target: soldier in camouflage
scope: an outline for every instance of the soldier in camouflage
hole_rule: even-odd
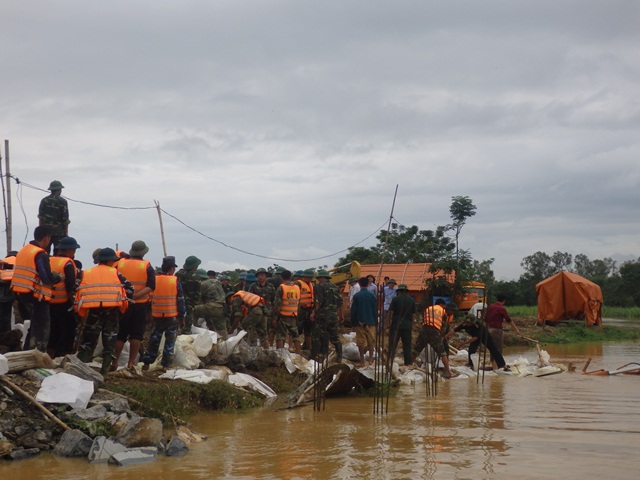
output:
[[[317,274],[318,283],[314,288],[314,294],[316,307],[314,325],[312,332],[312,346],[310,358],[315,360],[319,354],[326,355],[328,352],[328,342],[332,343],[336,351],[336,361],[341,364],[342,358],[342,345],[338,336],[338,329],[340,324],[344,321],[342,309],[343,302],[342,297],[337,287],[329,282],[330,274],[324,270],[320,270]]]
[[[216,332],[224,340],[228,337],[227,323],[227,319],[224,313],[225,293],[220,284],[217,280],[209,278],[206,271],[199,269],[196,271],[202,280],[201,287],[201,304],[197,305],[194,310],[194,318],[204,318],[209,329]]]
[[[256,281],[250,285],[247,291],[254,294],[258,295],[264,299],[266,304],[265,309],[265,315],[270,319],[275,299],[276,290],[273,284],[267,281],[267,270],[263,268],[256,269],[255,275]],[[274,330],[271,322],[267,322],[268,340],[270,345],[274,345],[275,334],[275,330]],[[248,276],[247,278],[254,279]]]
[[[61,192],[64,187],[60,181],[55,180],[50,183],[49,189],[52,193],[40,201],[38,217],[40,226],[46,226],[52,231],[51,241],[46,250],[49,255],[52,244],[57,244],[61,238],[68,236],[69,214],[67,201],[61,196]]]
[[[187,312],[182,333],[185,334],[191,334],[191,328],[194,320],[194,308],[200,303],[201,295],[201,279],[196,272],[197,268],[201,264],[201,260],[195,256],[187,257],[183,266],[176,274],[182,286],[184,294]]]

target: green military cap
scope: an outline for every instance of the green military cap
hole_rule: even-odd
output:
[[[55,180],[51,182],[49,188],[48,186],[48,190],[53,191],[58,190],[62,190],[60,189],[65,188],[60,181],[56,180]]]
[[[80,246],[75,239],[76,238],[70,237],[64,237],[59,240],[59,243],[54,247],[60,250],[74,250],[80,248]]]
[[[256,275],[260,273],[264,273],[266,274],[268,273],[266,269],[264,268],[258,268],[255,273]]]
[[[257,282],[258,280],[255,274],[250,272],[245,276],[245,281],[251,283]]]
[[[408,288],[406,284],[400,284],[397,288],[397,290],[408,290]]]
[[[195,256],[192,255],[187,257],[183,266],[184,270],[189,270],[200,265],[201,264],[201,260]]]
[[[359,281],[358,277],[350,277],[348,282],[351,283],[357,283]]]
[[[279,266],[275,268],[274,272],[276,275],[280,274],[285,270],[284,267]]]
[[[239,274],[239,278],[240,280],[244,280],[246,278],[247,274],[247,272],[243,272]]]
[[[135,240],[132,244],[129,254],[134,257],[139,256],[144,256],[149,250],[149,249],[144,241],[140,240]]]
[[[206,271],[203,269],[198,269],[197,268],[196,273],[200,278],[204,280],[209,279],[209,278]]]
[[[330,278],[331,275],[325,270],[319,270],[316,275],[319,278]]]
[[[315,271],[312,269],[307,269],[302,272],[301,271],[301,276],[304,277],[309,277],[311,278],[315,276]]]
[[[107,248],[103,248],[98,252],[96,260],[99,262],[114,261],[118,260],[118,258],[115,252],[112,248],[106,247]]]
[[[396,280],[392,278],[393,279],[389,279],[387,283],[388,284],[393,284],[397,285],[397,284]]]

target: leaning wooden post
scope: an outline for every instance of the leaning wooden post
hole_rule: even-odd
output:
[[[163,225],[163,222],[161,212],[160,205],[158,201],[154,200],[156,207],[159,219],[160,229],[162,242],[164,257],[168,256],[167,255]]]
[[[70,427],[60,420],[28,393],[21,388],[16,385],[6,377],[4,375],[0,375],[0,380],[2,381],[13,390],[20,394],[28,401],[35,406],[50,419],[58,425],[65,430],[70,430]]]

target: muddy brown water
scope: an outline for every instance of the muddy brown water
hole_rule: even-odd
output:
[[[47,454],[26,461],[0,464],[2,479],[99,479],[116,477],[120,479],[209,478],[234,479],[313,479],[346,478],[373,479],[542,479],[635,479],[640,477],[637,456],[640,445],[640,376],[591,377],[579,374],[585,357],[593,357],[589,370],[601,368],[612,370],[626,363],[640,361],[640,342],[616,344],[590,344],[547,348],[554,362],[575,363],[579,373],[566,373],[544,377],[486,376],[483,385],[472,379],[456,379],[440,384],[437,397],[426,397],[424,384],[402,387],[397,396],[390,398],[388,414],[374,416],[372,398],[329,398],[324,412],[316,412],[309,406],[291,410],[274,411],[267,409],[241,414],[207,414],[193,418],[193,429],[210,436],[208,441],[193,445],[188,455],[179,459],[162,457],[154,463],[128,467],[89,464],[83,459],[63,459]],[[536,351],[508,350],[507,361],[523,356],[535,362]]]

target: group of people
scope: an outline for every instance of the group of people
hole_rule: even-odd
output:
[[[502,356],[504,322],[510,323],[519,335],[519,329],[509,316],[504,306],[507,298],[502,294],[497,295],[495,303],[466,315],[460,324],[452,327],[458,306],[439,297],[432,306],[428,306],[421,311],[415,301],[408,293],[407,284],[397,285],[395,280],[385,277],[383,288],[370,289],[374,279],[366,277],[350,279],[351,324],[356,328],[356,341],[360,355],[360,365],[364,365],[365,353],[369,353],[369,363],[373,362],[376,334],[389,334],[388,353],[393,358],[400,341],[402,342],[404,365],[408,366],[413,364],[420,353],[429,345],[442,362],[445,378],[451,378],[451,371],[448,359],[449,351],[448,341],[457,332],[465,331],[469,338],[458,345],[459,349],[469,344],[467,366],[473,369],[472,355],[476,353],[480,345],[484,345],[490,353],[490,358],[494,368],[508,371],[509,367]],[[413,321],[417,313],[421,321],[421,328],[415,342],[412,343]],[[377,294],[382,297],[383,307],[383,315],[378,322]]]
[[[179,270],[174,256],[164,257],[157,270],[143,257],[150,251],[143,240],[134,241],[128,253],[107,247],[93,250],[94,266],[85,270],[74,254],[80,246],[74,238],[68,236],[69,215],[66,201],[61,195],[62,183],[54,179],[50,185],[51,195],[42,199],[39,210],[40,225],[34,230],[34,239],[17,252],[11,252],[0,264],[0,333],[10,330],[13,305],[18,305],[16,318],[32,322],[24,346],[48,352],[52,357],[75,353],[85,362],[92,361],[99,336],[102,340],[102,373],[117,369],[125,343],[129,341],[128,369],[133,368],[140,353],[145,370],[156,360],[163,335],[165,339],[160,366],[166,370],[171,364],[178,333],[191,333],[193,325],[200,319],[222,339],[241,328],[247,331],[249,344],[280,348],[287,342],[297,354],[309,349],[311,360],[327,354],[332,343],[339,363],[342,359],[342,346],[338,333],[344,322],[342,294],[324,269],[292,272],[279,266],[271,277],[264,267],[240,275],[240,281],[232,287],[227,277],[200,268],[201,259],[189,255]],[[469,364],[473,368],[471,357],[481,343],[486,345],[497,368],[508,368],[501,354],[503,321],[511,322],[501,297],[485,311],[486,326],[472,314],[454,329],[450,327],[457,307],[441,300],[419,312],[405,285],[387,277],[379,288],[373,275],[349,280],[350,322],[355,331],[362,366],[367,352],[373,362],[376,335],[386,331],[389,335],[389,352],[393,355],[402,340],[404,365],[411,365],[427,344],[441,357],[447,378],[450,374],[447,340],[456,332],[465,331],[470,335]],[[422,326],[416,341],[412,345],[412,328],[416,313],[422,313]],[[141,349],[148,323],[152,325],[146,350]],[[378,314],[378,298],[384,311]],[[50,258],[51,245],[55,250]]]

